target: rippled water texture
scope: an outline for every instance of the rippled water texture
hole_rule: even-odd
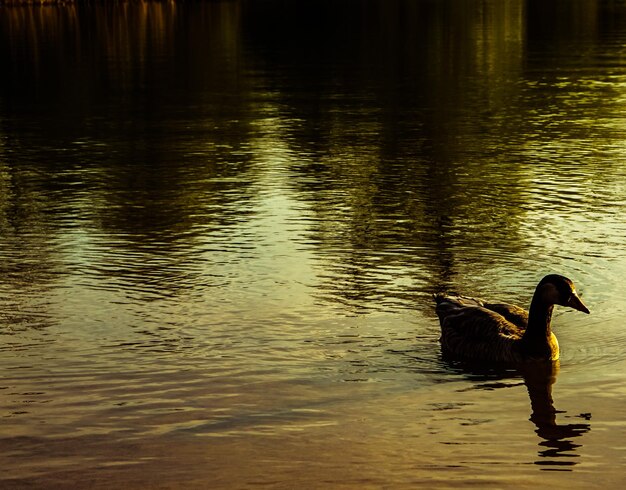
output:
[[[241,1],[211,2],[91,2],[87,5],[0,7],[0,325],[0,488],[393,488],[624,488],[626,455],[625,298],[626,246],[626,4],[621,1]],[[560,363],[523,372],[461,366],[441,358],[431,293],[445,289],[527,305],[537,280],[553,271],[573,278],[592,315],[557,309],[553,324],[563,352]]]

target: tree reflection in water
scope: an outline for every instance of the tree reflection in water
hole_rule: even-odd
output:
[[[521,376],[529,394],[531,409],[530,420],[536,427],[535,433],[540,437],[538,459],[533,463],[540,466],[545,470],[567,471],[578,463],[573,459],[581,456],[575,452],[583,444],[576,444],[573,439],[581,436],[591,429],[590,423],[557,423],[557,414],[566,412],[557,410],[554,406],[552,394],[552,388],[556,381],[560,367],[559,361],[534,361],[512,365],[502,365],[467,363],[443,357],[445,361],[454,371],[461,372],[473,380],[483,381],[474,388],[491,390],[500,388],[520,386],[521,383],[507,383],[501,382],[510,379],[515,379]],[[585,420],[591,420],[591,413],[582,413],[575,416]]]

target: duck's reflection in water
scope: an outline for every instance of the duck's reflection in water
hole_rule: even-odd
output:
[[[540,444],[539,459],[534,463],[545,467],[542,469],[561,470],[566,470],[568,466],[573,466],[577,462],[570,459],[580,457],[574,451],[582,445],[574,443],[573,439],[579,437],[590,430],[590,423],[576,423],[558,424],[557,419],[557,413],[565,413],[557,411],[554,407],[552,395],[552,388],[558,375],[560,366],[558,361],[544,361],[542,362],[529,362],[517,366],[517,371],[522,375],[529,394],[531,406],[531,414],[530,419],[535,425],[537,434],[542,440]],[[588,421],[592,415],[585,413],[576,416]]]
[[[502,383],[508,379],[512,380],[521,376],[529,394],[531,410],[530,419],[536,426],[536,434],[540,437],[538,459],[535,464],[541,466],[543,470],[567,471],[577,464],[576,458],[581,456],[575,452],[583,444],[576,444],[574,440],[590,430],[590,423],[557,423],[557,414],[566,414],[555,409],[552,394],[552,388],[555,383],[559,372],[560,366],[558,361],[534,361],[522,363],[512,366],[487,367],[474,364],[470,365],[448,360],[448,364],[456,371],[460,371],[473,380],[482,382],[476,385],[476,389],[494,389],[517,386],[522,383]],[[591,420],[591,413],[582,413],[575,416],[584,420]]]

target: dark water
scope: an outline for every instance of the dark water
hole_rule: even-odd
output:
[[[623,279],[626,274],[626,8],[623,1],[264,1],[110,3],[56,7],[0,7],[0,342],[0,488],[284,488],[369,487],[590,488],[621,488],[625,482],[626,382]],[[571,276],[593,314],[559,310],[554,321],[562,352],[561,364],[540,372],[471,372],[441,359],[430,293],[447,289],[527,304],[536,282],[548,271]]]

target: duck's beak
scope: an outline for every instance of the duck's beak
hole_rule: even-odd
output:
[[[582,300],[578,297],[576,293],[572,293],[567,303],[568,306],[572,308],[585,313],[588,314],[590,313],[589,309],[583,304]]]

